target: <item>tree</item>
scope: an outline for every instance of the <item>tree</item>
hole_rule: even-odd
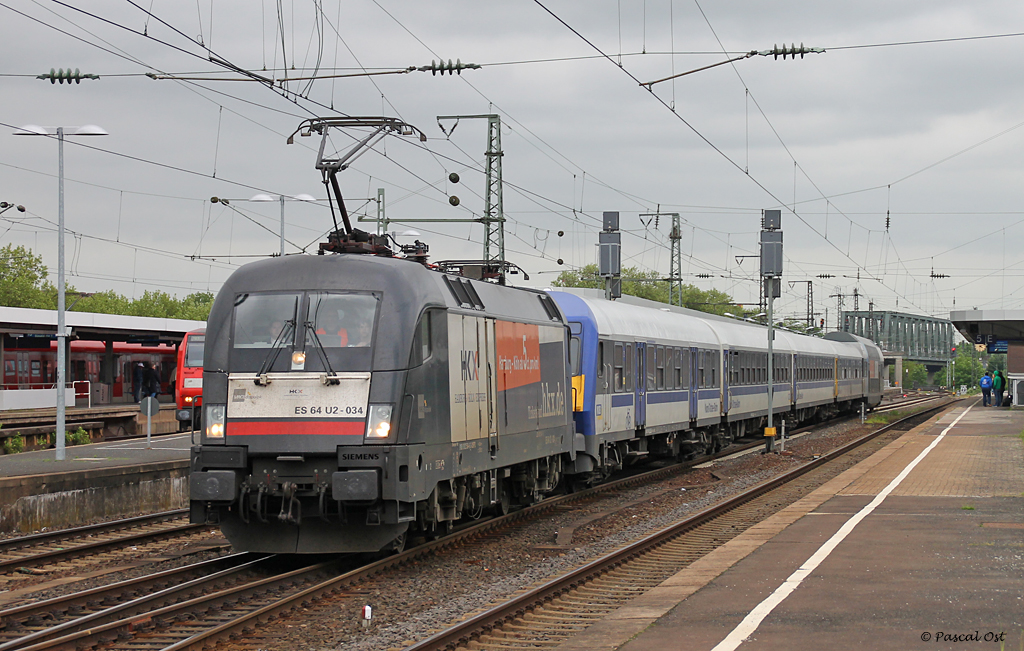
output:
[[[0,306],[42,309],[56,309],[56,288],[46,280],[47,272],[42,256],[36,256],[26,247],[9,244],[0,250]]]
[[[215,296],[208,292],[196,292],[179,299],[161,291],[147,291],[139,299],[132,299],[110,290],[89,294],[80,294],[74,286],[68,285],[66,289],[68,310],[80,312],[171,318],[202,321],[207,319]],[[34,255],[29,248],[9,244],[0,250],[0,306],[55,310],[57,306],[57,288],[47,280],[47,272],[42,256]]]
[[[956,356],[954,360],[954,388],[959,389],[960,386],[965,386],[969,389],[977,388],[979,380],[985,371],[985,367],[978,357],[978,353],[974,350],[972,344],[965,344],[958,347]]]
[[[904,388],[909,389],[919,388],[926,385],[928,381],[928,377],[927,370],[924,364],[912,361],[907,361],[904,366],[905,384]]]
[[[668,303],[670,282],[662,280],[655,271],[643,271],[635,267],[622,268],[622,293],[663,303]],[[734,313],[739,311],[728,294],[717,290],[702,290],[693,284],[682,284],[682,307],[720,315],[730,311]],[[598,267],[593,263],[580,269],[564,271],[552,284],[557,287],[572,287],[604,289],[604,279],[598,275]]]

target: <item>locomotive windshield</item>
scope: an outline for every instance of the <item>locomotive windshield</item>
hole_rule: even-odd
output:
[[[193,335],[188,338],[185,355],[185,361],[184,365],[187,367],[202,367],[205,343],[205,336],[201,335]]]
[[[373,337],[379,298],[372,294],[311,291],[287,293],[255,293],[239,294],[235,301],[231,363],[232,372],[252,372],[256,373],[298,371],[315,372],[369,371],[371,366]],[[305,352],[306,356],[298,367],[292,364],[292,352]]]
[[[284,328],[289,321],[294,321],[300,299],[300,294],[242,294],[236,299],[233,344],[234,348],[245,348],[268,349],[272,347],[279,337],[284,336],[278,345],[292,345],[294,328]]]
[[[365,294],[348,294],[310,293],[307,312],[306,323],[310,324],[324,348],[371,347],[373,330],[377,307],[377,300],[374,296]]]

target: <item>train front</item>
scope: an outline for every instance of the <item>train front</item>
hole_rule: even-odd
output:
[[[281,553],[307,553],[375,551],[401,545],[412,513],[402,513],[397,477],[405,461],[397,442],[405,382],[418,317],[429,300],[430,285],[423,282],[424,268],[412,262],[372,256],[331,255],[290,257],[248,264],[230,277],[216,298],[207,326],[203,381],[204,413],[201,445],[193,448],[190,484],[192,522],[218,522],[227,539],[239,550]]]

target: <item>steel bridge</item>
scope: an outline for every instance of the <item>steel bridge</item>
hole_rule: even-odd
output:
[[[873,340],[888,354],[897,355],[906,360],[923,363],[929,366],[945,365],[953,356],[955,329],[951,320],[898,312],[869,310],[865,311],[842,311],[842,330]]]

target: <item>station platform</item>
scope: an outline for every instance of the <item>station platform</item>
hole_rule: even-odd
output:
[[[801,500],[754,527],[557,647],[562,651],[764,650],[841,649],[1024,649],[1024,411],[980,407],[980,401],[963,402],[909,432]]]
[[[188,505],[189,449],[192,443],[192,433],[154,435],[148,448],[146,437],[65,447],[65,460],[57,462],[55,449],[40,450],[0,456],[0,532],[28,533],[46,528],[68,528],[99,519],[183,508]]]

